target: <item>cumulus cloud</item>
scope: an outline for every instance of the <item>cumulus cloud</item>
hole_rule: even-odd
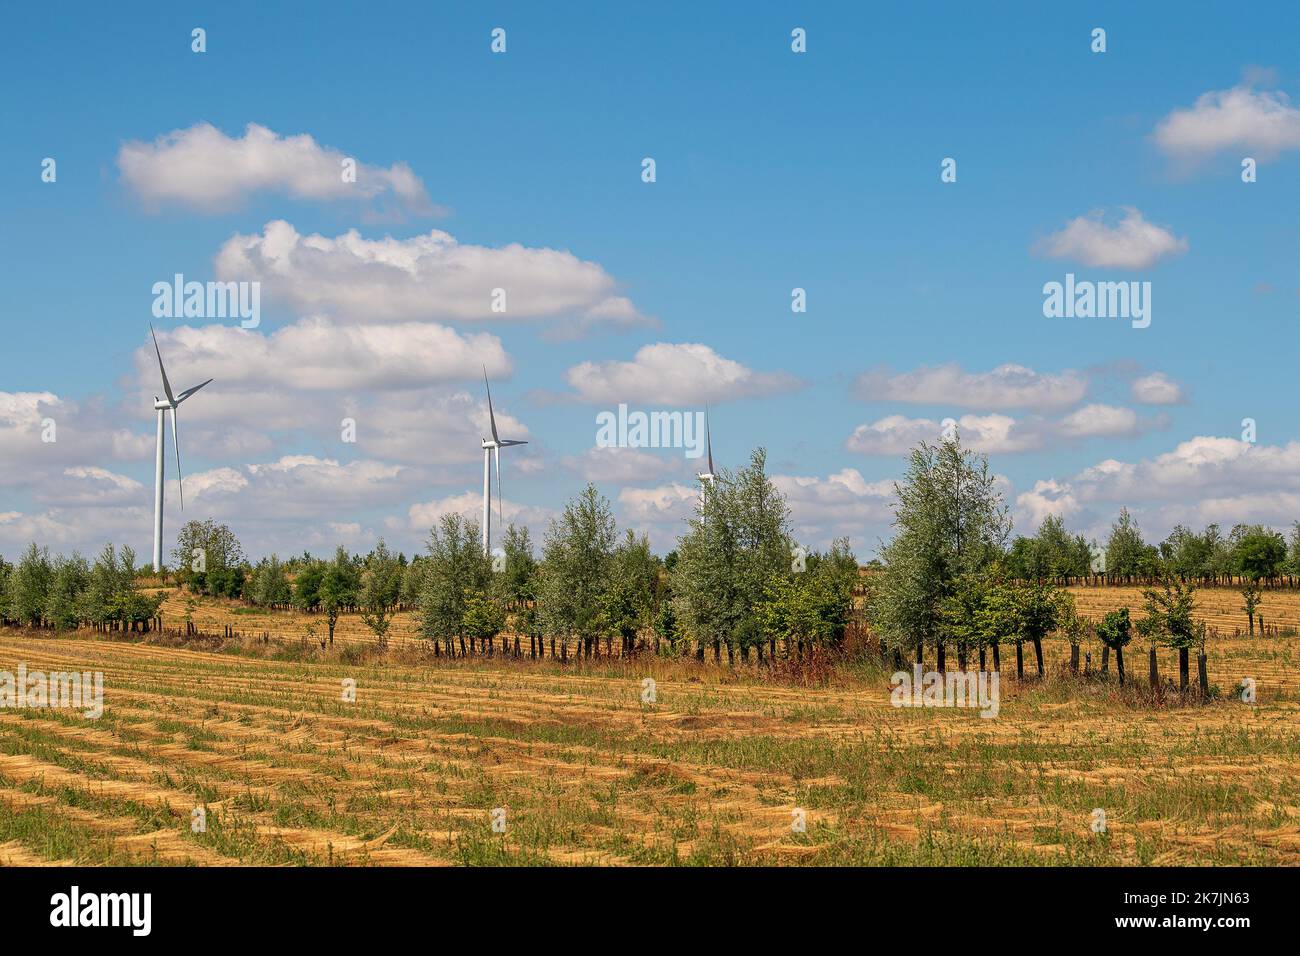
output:
[[[1120,507],[1125,506],[1144,520],[1144,531],[1159,538],[1179,523],[1199,527],[1209,523],[1260,522],[1284,529],[1300,516],[1300,442],[1292,441],[1285,445],[1254,445],[1231,438],[1200,436],[1181,442],[1170,452],[1132,462],[1108,458],[1067,478],[1043,480],[1017,498],[1017,511],[1029,518],[1055,514],[1072,518],[1093,536],[1102,536]]]
[[[1042,450],[1064,441],[1102,437],[1131,437],[1165,424],[1164,418],[1143,419],[1130,409],[1093,402],[1057,419],[1036,416],[1020,419],[1000,414],[977,415],[969,414],[954,419],[963,446],[985,454],[1004,454]],[[847,450],[866,455],[895,456],[906,455],[921,442],[935,444],[943,434],[944,422],[931,419],[891,415],[870,423],[857,426],[845,442]]]
[[[441,464],[471,462],[481,455],[480,439],[490,433],[485,396],[480,385],[484,367],[497,382],[512,371],[512,363],[495,335],[464,335],[437,324],[407,323],[389,326],[340,326],[311,317],[272,333],[219,325],[159,330],[158,338],[172,383],[188,385],[212,377],[215,381],[182,407],[183,450],[219,460],[243,460],[270,452],[304,434],[343,450],[343,421],[349,418],[354,442],[345,448],[379,460]],[[160,389],[152,342],[146,342],[134,352],[137,386],[131,405],[140,415],[151,414],[152,398]],[[498,391],[495,417],[503,436],[528,441],[529,428],[510,413],[508,400]],[[447,384],[465,378],[479,383],[473,393]],[[532,457],[531,449],[515,450],[524,460]],[[153,439],[149,434],[144,440],[151,454]]]
[[[786,496],[796,537],[805,544],[824,546],[835,537],[847,536],[860,553],[872,533],[881,534],[893,517],[894,482],[890,480],[868,482],[857,469],[847,468],[824,477],[811,476],[775,475],[772,480],[776,487]]]
[[[304,201],[383,203],[392,211],[426,216],[438,212],[421,181],[404,162],[385,167],[364,164],[334,148],[322,147],[308,134],[282,136],[259,124],[249,123],[242,137],[233,138],[206,122],[163,134],[151,143],[133,140],[122,145],[116,158],[123,182],[149,210],[172,204],[210,213],[224,212],[258,193],[277,194]],[[344,161],[355,164],[355,182],[344,179]]]
[[[158,331],[158,340],[172,381],[216,379],[223,388],[273,387],[310,392],[359,389],[380,391],[418,387],[481,377],[484,367],[493,378],[511,374],[512,365],[498,337],[484,333],[465,335],[438,324],[409,322],[386,325],[338,325],[325,318],[309,317],[271,333],[215,324]],[[158,370],[152,342],[147,342],[135,351],[136,372],[149,389],[158,389]]]
[[[994,410],[1021,408],[1048,409],[1068,407],[1083,399],[1089,388],[1089,377],[1081,371],[1065,370],[1055,373],[1042,373],[1021,365],[1003,364],[987,372],[965,372],[956,362],[902,372],[893,372],[886,368],[871,370],[859,376],[855,384],[858,395],[865,400],[884,400]]]
[[[860,454],[893,456],[906,455],[922,441],[933,444],[939,440],[944,430],[944,423],[926,418],[910,418],[900,415],[890,415],[871,423],[857,426],[844,444],[847,449]],[[963,446],[982,453],[1003,453],[1027,451],[1041,446],[1041,437],[1026,430],[1013,417],[997,414],[983,415],[964,415],[955,420]]]
[[[1167,155],[1175,159],[1195,161],[1225,150],[1237,151],[1261,161],[1273,160],[1284,152],[1300,148],[1300,112],[1283,91],[1255,90],[1249,83],[1224,90],[1207,92],[1199,96],[1192,107],[1175,109],[1158,123],[1153,134],[1154,143]]]
[[[444,514],[458,514],[482,523],[482,491],[467,491],[460,493],[412,505],[407,512],[407,527],[413,531],[425,533],[435,526]],[[492,507],[493,542],[500,542],[501,529],[498,525],[502,513],[507,525],[512,523],[530,528],[534,542],[540,541],[542,533],[556,514],[555,509],[525,504],[507,499],[500,501],[496,498],[494,487]]]
[[[153,440],[113,426],[112,419],[98,402],[77,403],[50,392],[0,392],[0,485],[39,485],[66,468],[103,462],[137,460],[153,454]]]
[[[303,236],[287,221],[268,222],[261,234],[233,236],[215,256],[215,272],[224,281],[260,281],[263,294],[303,313],[325,315],[335,320],[363,323],[391,323],[421,321],[546,321],[572,335],[596,327],[625,328],[648,323],[628,299],[618,294],[616,282],[599,264],[582,260],[567,251],[511,244],[494,247],[461,244],[448,233],[436,230],[408,238],[364,239],[355,229],[333,238],[315,234]]]
[[[1131,393],[1134,400],[1147,404],[1167,405],[1180,403],[1184,398],[1183,391],[1180,385],[1161,372],[1155,372],[1135,379],[1131,384]]]
[[[684,406],[771,395],[798,389],[804,384],[786,372],[760,372],[720,355],[707,345],[696,343],[660,343],[640,347],[631,361],[587,361],[571,368],[564,375],[576,393],[572,398],[587,403],[613,406],[622,403],[638,403],[662,406]]]
[[[1123,219],[1112,225],[1107,224],[1101,210],[1073,219],[1062,229],[1036,244],[1035,251],[1050,258],[1074,260],[1088,266],[1137,270],[1150,268],[1159,260],[1186,252],[1190,245],[1185,238],[1178,238],[1167,228],[1148,222],[1139,210],[1125,206]]]
[[[1060,434],[1069,437],[1131,436],[1140,432],[1142,426],[1139,417],[1132,409],[1097,403],[1093,403],[1078,409],[1063,417],[1058,424]]]
[[[633,448],[607,447],[594,446],[581,455],[564,457],[561,462],[564,467],[589,482],[622,484],[663,478],[686,470],[683,464],[685,460],[680,452],[658,454]]]

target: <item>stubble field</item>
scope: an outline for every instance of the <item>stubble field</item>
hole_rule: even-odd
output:
[[[984,720],[974,711],[890,707],[887,674],[867,667],[835,673],[827,687],[780,686],[760,680],[756,670],[648,658],[562,666],[547,662],[422,659],[414,641],[396,643],[387,661],[347,664],[336,653],[308,661],[266,658],[266,647],[219,653],[92,636],[2,631],[0,670],[103,670],[105,714],[94,722],[68,709],[0,710],[0,863],[411,865],[470,864],[1300,864],[1300,697],[1296,691],[1299,638],[1222,636],[1210,649],[1210,679],[1224,694],[1208,706],[1150,706],[1124,698],[1111,687],[1056,679],[1066,646],[1048,641],[1049,680],[1002,683],[1000,716]],[[196,610],[252,635],[264,629],[216,604]],[[1274,594],[1264,610],[1277,623],[1300,599]],[[1246,675],[1258,681],[1259,701],[1248,706],[1232,693]],[[1145,655],[1134,644],[1130,668],[1145,682]],[[656,679],[656,703],[641,703],[641,680]],[[206,808],[206,833],[191,832],[193,808]],[[356,680],[356,703],[340,700],[343,678]],[[346,620],[342,640],[362,640],[358,622]],[[1106,832],[1092,832],[1093,809],[1106,811]],[[492,810],[505,809],[505,833],[493,832]],[[1080,604],[1123,598],[1108,588]],[[792,831],[795,809],[804,811],[807,832]],[[289,640],[294,630],[265,628]]]

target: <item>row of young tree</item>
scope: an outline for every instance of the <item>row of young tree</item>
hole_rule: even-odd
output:
[[[1045,674],[1042,640],[1053,632],[1065,638],[1071,647],[1070,671],[1079,673],[1081,647],[1094,640],[1101,646],[1102,672],[1108,672],[1112,652],[1121,684],[1125,681],[1124,650],[1136,635],[1148,644],[1151,683],[1158,686],[1157,647],[1178,651],[1181,690],[1188,689],[1190,650],[1198,650],[1200,689],[1207,693],[1204,659],[1207,628],[1193,619],[1195,581],[1183,580],[1169,569],[1157,569],[1161,582],[1144,590],[1144,617],[1133,622],[1128,608],[1119,608],[1095,623],[1079,615],[1073,596],[1054,580],[1082,576],[1083,539],[1069,536],[1057,519],[1046,519],[1035,538],[1019,538],[1007,548],[1011,520],[985,458],[963,450],[955,437],[933,446],[923,444],[911,453],[907,475],[897,486],[896,535],[883,551],[883,565],[874,582],[867,614],[885,649],[891,649],[898,665],[906,654],[923,663],[927,649],[934,654],[939,670],[945,670],[947,649],[955,647],[963,670],[969,655],[978,653],[980,667],[1001,668],[1000,653],[1003,644],[1015,645],[1017,676],[1024,676],[1024,645],[1032,646],[1039,676]],[[1116,524],[1107,549],[1107,566],[1142,540],[1126,510]],[[1252,564],[1258,530],[1248,528],[1231,539],[1240,574],[1250,577],[1265,566]]]
[[[1237,524],[1225,535],[1218,524],[1211,524],[1200,534],[1182,525],[1176,526],[1160,544],[1145,543],[1137,521],[1123,508],[1111,529],[1103,550],[1097,548],[1082,536],[1069,534],[1059,516],[1045,517],[1034,537],[1016,536],[1007,550],[1005,565],[1009,575],[1026,580],[1053,579],[1068,584],[1079,579],[1101,577],[1114,584],[1159,582],[1168,577],[1208,585],[1253,583],[1263,585],[1300,580],[1300,521],[1293,527],[1289,540],[1281,533],[1262,525]]]
[[[137,586],[138,573],[133,550],[128,546],[117,549],[111,544],[104,547],[92,564],[79,555],[51,557],[48,550],[32,543],[13,566],[0,559],[0,624],[12,623],[34,628],[72,629],[87,626],[106,631],[149,632],[158,613],[161,597],[143,593]]]
[[[384,648],[397,612],[415,610],[420,631],[439,655],[494,654],[501,633],[514,636],[513,648],[502,642],[501,651],[535,656],[594,657],[634,654],[642,650],[691,652],[702,661],[711,649],[714,660],[769,660],[781,654],[802,658],[812,647],[839,646],[851,621],[858,566],[845,538],[824,553],[804,551],[793,540],[786,501],[766,472],[766,453],[759,448],[746,467],[734,472],[724,469],[704,488],[678,547],[663,558],[653,552],[646,536],[618,531],[609,501],[589,484],[549,526],[537,554],[528,528],[508,526],[498,555],[483,554],[478,522],[458,514],[444,514],[430,533],[426,553],[410,559],[390,551],[383,540],[367,555],[351,555],[341,547],[329,561],[306,554],[282,561],[276,554],[250,564],[232,530],[213,521],[191,521],[181,529],[172,558],[176,581],[191,593],[240,600],[254,605],[323,615],[326,645],[332,644],[340,615],[355,611]],[[23,596],[8,618],[24,623],[55,622],[63,628],[98,622],[102,616],[80,597],[72,598],[74,610],[54,610],[57,593],[84,596],[93,573],[64,580],[60,569],[84,567],[82,558],[51,559],[33,545],[8,577]],[[149,604],[123,613],[152,619],[159,602],[135,592],[134,556],[123,550],[123,601]]]

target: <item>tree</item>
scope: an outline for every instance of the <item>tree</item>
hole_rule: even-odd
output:
[[[354,567],[346,551],[339,546],[333,561],[325,568],[320,587],[320,601],[321,607],[327,618],[329,646],[333,645],[336,626],[341,613],[348,608],[355,607],[358,602],[359,581]]]
[[[918,662],[922,660],[924,644],[934,645],[942,660],[944,635],[942,609],[960,575],[986,568],[999,557],[1010,529],[1007,512],[985,457],[963,450],[956,435],[933,446],[923,443],[912,452],[905,480],[896,484],[895,537],[882,551],[885,564],[870,611],[876,631],[894,647],[914,650]]]
[[[705,646],[712,644],[715,661],[720,661],[722,645],[726,644],[729,660],[734,660],[734,649],[739,646],[744,654],[765,636],[765,624],[761,611],[772,575],[791,574],[792,560],[788,505],[766,471],[766,450],[758,447],[751,455],[750,464],[736,473],[720,468],[715,479],[702,487],[688,531],[680,539],[670,577],[677,625],[697,641],[697,659],[703,660]]]
[[[1123,659],[1123,649],[1133,639],[1128,607],[1124,607],[1107,613],[1096,627],[1098,638],[1108,648],[1115,651],[1120,685],[1124,684],[1125,673]]]
[[[1241,593],[1244,601],[1242,609],[1247,614],[1250,637],[1255,635],[1255,620],[1262,597],[1261,587],[1257,579],[1247,578],[1241,586]]]
[[[74,553],[70,558],[59,557],[54,561],[44,609],[44,617],[55,628],[69,630],[78,628],[84,604],[84,593],[89,584],[90,572],[88,564],[79,554]]]
[[[292,603],[298,609],[309,614],[320,609],[321,601],[321,586],[327,569],[324,562],[312,559],[302,563],[295,577],[292,587]]]
[[[466,620],[470,599],[485,592],[491,575],[490,559],[485,555],[479,542],[480,528],[477,522],[455,513],[441,515],[438,526],[431,529],[426,556],[422,562],[425,567],[423,583],[419,603],[422,635],[437,646],[439,641],[444,642],[448,656],[455,655],[454,640],[460,639],[461,653],[465,655]]]
[[[48,550],[31,542],[8,577],[7,600],[8,614],[20,623],[36,628],[42,625],[53,572]]]
[[[1150,563],[1147,547],[1143,541],[1139,527],[1126,508],[1122,508],[1116,522],[1112,527],[1105,554],[1107,574],[1123,578],[1135,577],[1143,573]]]
[[[621,653],[625,658],[635,653],[638,634],[651,626],[658,587],[660,566],[645,536],[637,537],[630,529],[612,554],[608,586],[602,596],[602,608],[606,633],[617,634],[621,641]]]
[[[390,553],[382,537],[374,550],[368,557],[361,578],[357,602],[361,610],[362,622],[376,635],[378,646],[382,650],[387,648],[387,637],[400,596],[403,569],[400,561]]]
[[[204,521],[190,520],[180,530],[172,557],[176,570],[177,582],[195,593],[236,598],[241,595],[245,576],[244,570],[245,558],[238,540],[227,524],[217,524],[212,518]]]
[[[248,596],[252,603],[266,607],[283,607],[292,603],[293,593],[283,564],[277,555],[273,554],[268,558],[263,558],[255,568],[248,582]]]
[[[1282,573],[1287,553],[1286,544],[1282,535],[1262,526],[1234,527],[1232,557],[1234,570],[1246,580],[1256,582],[1275,578]]]
[[[1180,691],[1187,692],[1189,682],[1189,651],[1198,641],[1198,631],[1193,618],[1195,585],[1175,580],[1166,580],[1161,590],[1150,588],[1142,591],[1147,602],[1148,618],[1156,622],[1155,626],[1148,626],[1148,631],[1156,641],[1179,651]]]
[[[1079,615],[1074,597],[1070,592],[1063,589],[1057,591],[1055,598],[1057,605],[1057,632],[1068,641],[1071,649],[1071,672],[1077,674],[1079,670],[1080,648],[1083,638],[1090,629],[1088,621]]]
[[[539,603],[544,626],[549,633],[562,635],[567,653],[567,637],[576,636],[580,650],[590,656],[605,623],[603,598],[612,565],[616,528],[609,501],[598,493],[594,485],[588,484],[582,493],[567,503],[562,516],[551,521],[544,541],[542,566],[539,585]]]
[[[1035,581],[1023,584],[1015,589],[1022,635],[1030,641],[1035,651],[1037,672],[1040,679],[1045,675],[1042,647],[1042,639],[1056,628],[1059,605],[1056,596],[1058,589],[1048,583]]]

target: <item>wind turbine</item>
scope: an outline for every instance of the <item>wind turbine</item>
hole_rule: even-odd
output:
[[[489,409],[490,426],[492,438],[481,440],[484,452],[483,506],[482,541],[485,555],[490,553],[490,513],[491,489],[490,478],[491,456],[495,458],[497,481],[499,516],[504,524],[501,491],[500,448],[524,444],[528,441],[500,439],[497,431],[487,375],[484,366],[484,377]]]
[[[697,478],[702,484],[702,494],[704,486],[712,486],[716,479],[712,458],[711,447],[711,437],[709,427],[708,408],[706,404],[705,416],[706,425],[707,467],[707,471],[697,474]]]
[[[150,325],[151,335],[158,361],[165,399],[155,398],[154,407],[157,412],[154,539],[153,548],[153,565],[156,573],[161,574],[164,496],[165,427],[164,414],[170,412],[173,441],[177,466],[178,486],[181,507],[183,511],[183,490],[177,428],[177,408],[184,401],[212,381],[212,379],[174,395],[165,371],[154,331]]]

